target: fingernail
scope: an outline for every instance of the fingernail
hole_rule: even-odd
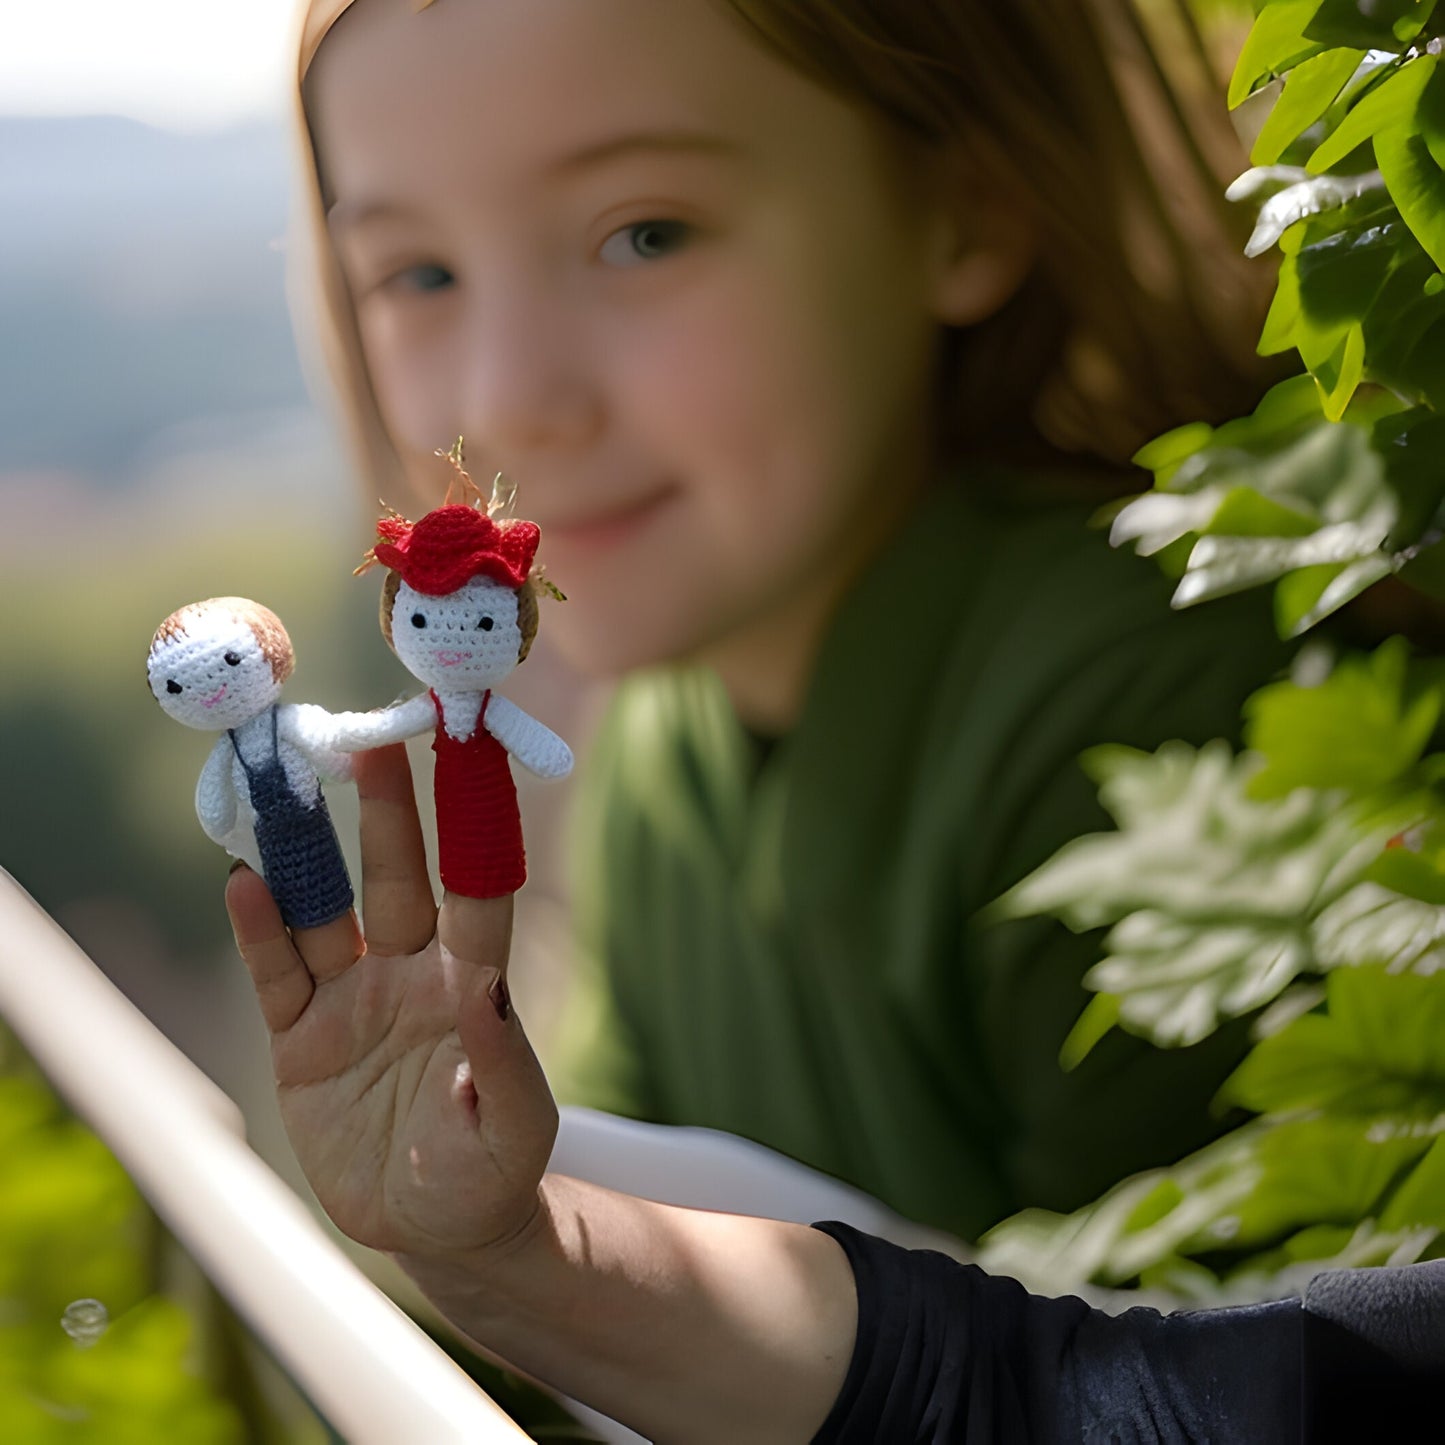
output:
[[[235,873],[240,868],[247,866],[243,859],[237,858],[232,861],[228,870],[228,876]]]
[[[489,997],[498,1016],[504,1022],[509,1018],[511,1010],[510,1000],[504,977],[499,974],[489,990]]]

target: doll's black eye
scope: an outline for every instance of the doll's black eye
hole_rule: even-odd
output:
[[[227,665],[233,667],[238,666],[241,661],[240,655],[233,651],[229,651],[224,654],[224,660]]]
[[[478,623],[479,630],[490,631],[494,628],[494,620],[489,616],[483,616]]]
[[[169,679],[166,684],[167,692],[173,695],[178,695],[183,692],[183,686],[173,679]]]
[[[427,624],[427,620],[424,614],[420,612],[417,612],[412,615],[411,620],[412,625],[416,628],[421,629],[425,628]]]

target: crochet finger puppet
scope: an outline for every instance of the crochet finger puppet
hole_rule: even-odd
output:
[[[148,654],[147,673],[151,692],[168,716],[199,731],[222,731],[202,770],[196,792],[196,812],[207,836],[264,876],[288,928],[315,927],[345,915],[353,904],[352,889],[319,781],[350,778],[353,760],[326,747],[324,737],[329,717],[321,708],[278,703],[281,691],[295,664],[289,636],[274,612],[246,598],[223,597],[192,603],[171,614],[156,631]]]
[[[526,879],[525,854],[510,756],[538,777],[559,779],[572,771],[572,753],[563,740],[511,701],[492,692],[527,655],[537,630],[539,584],[532,567],[541,533],[535,524],[520,520],[494,520],[480,504],[452,503],[433,510],[414,523],[394,513],[377,522],[378,540],[358,572],[378,563],[390,569],[381,598],[382,633],[404,665],[429,690],[380,714],[347,716],[332,740],[341,748],[371,747],[434,729],[435,790],[440,876],[446,890],[483,899],[514,893]]]

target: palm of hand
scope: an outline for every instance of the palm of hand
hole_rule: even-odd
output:
[[[506,966],[512,899],[448,899],[437,916],[417,835],[409,826],[402,841],[403,870],[389,869],[387,886],[368,889],[369,949],[364,946],[352,918],[289,938],[259,877],[241,871],[227,890],[234,924],[272,1034],[272,1054],[281,1112],[293,1148],[319,1201],[343,1233],[376,1249],[414,1255],[485,1249],[516,1236],[536,1214],[538,1186],[555,1138],[557,1109],[516,1017],[488,993]],[[363,854],[374,853],[386,843],[386,830],[366,829],[367,794],[363,783]],[[395,783],[395,776],[383,773],[373,783]],[[405,946],[430,934],[415,952]]]

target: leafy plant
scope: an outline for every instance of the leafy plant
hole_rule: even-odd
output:
[[[1076,929],[1103,929],[1103,957],[1085,980],[1095,994],[1063,1048],[1070,1068],[1111,1028],[1123,1027],[1168,1048],[1198,1041],[1230,1015],[1254,1014],[1256,1042],[1219,1097],[1255,1117],[1187,1159],[1123,1182],[1097,1203],[1068,1216],[1033,1210],[1004,1222],[984,1240],[983,1262],[1049,1288],[1131,1283],[1210,1303],[1288,1293],[1326,1265],[1380,1264],[1445,1253],[1445,752],[1433,751],[1445,705],[1445,667],[1393,638],[1368,655],[1335,656],[1327,643],[1307,646],[1291,680],[1261,688],[1245,706],[1245,747],[1167,745],[1152,755],[1105,747],[1084,758],[1117,829],[1073,842],[994,905],[1000,914],[1052,913]],[[1261,205],[1249,252],[1281,251],[1278,287],[1260,342],[1261,353],[1297,352],[1305,371],[1270,390],[1252,414],[1217,427],[1193,423],[1152,441],[1135,460],[1154,474],[1154,489],[1110,511],[1113,542],[1156,557],[1178,580],[1173,604],[1187,607],[1249,586],[1272,585],[1279,633],[1297,637],[1387,578],[1445,598],[1445,8],[1432,0],[1264,0],[1237,63],[1231,105],[1271,86],[1276,96],[1232,197]]]
[[[1440,17],[1434,0],[1265,0],[1240,57],[1230,95],[1232,105],[1282,78],[1280,94],[1254,145],[1252,168],[1229,191],[1236,200],[1265,196],[1250,252],[1280,246],[1278,289],[1259,344],[1263,355],[1297,351],[1306,373],[1273,389],[1253,415],[1217,428],[1193,424],[1158,438],[1135,458],[1155,475],[1154,489],[1116,512],[1112,540],[1150,554],[1171,549],[1182,565],[1175,605],[1186,606],[1239,589],[1273,581],[1280,633],[1296,636],[1392,573],[1443,596],[1445,515],[1445,93]]]

